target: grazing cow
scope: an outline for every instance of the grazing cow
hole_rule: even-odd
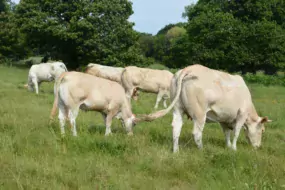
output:
[[[51,118],[52,120],[56,112],[57,106],[59,109],[59,116],[61,133],[63,136],[65,132],[64,128],[66,119],[68,119],[72,127],[73,136],[77,136],[76,125],[76,118],[80,109],[86,111],[97,111],[101,113],[105,121],[106,128],[105,135],[109,135],[111,132],[111,125],[113,117],[120,118],[122,122],[126,127],[128,135],[132,135],[132,128],[134,125],[135,116],[132,113],[131,107],[127,98],[124,90],[122,86],[116,82],[101,78],[93,76],[88,74],[77,72],[67,72],[62,74],[55,84],[55,97],[53,107],[51,113]]]
[[[28,78],[28,84],[24,86],[26,87],[30,90],[28,91],[34,91],[34,89],[37,95],[39,92],[38,88],[41,83],[42,82],[50,82],[54,80],[60,76],[63,72],[67,72],[67,69],[64,63],[60,62],[52,62],[50,63],[43,63],[35,65],[32,66],[29,71]]]
[[[90,63],[90,65],[89,63],[85,72],[86,73],[102,78],[103,78],[117,82],[121,84],[121,75],[124,69],[125,68],[117,67],[106,66],[98,64]]]
[[[202,133],[205,122],[219,122],[224,132],[227,146],[235,150],[237,141],[241,128],[244,126],[246,136],[248,141],[256,148],[261,145],[262,132],[264,132],[264,123],[272,121],[265,117],[259,117],[253,104],[250,92],[242,77],[237,75],[233,75],[208,68],[201,65],[193,65],[187,67],[184,69],[177,72],[173,78],[171,84],[171,99],[173,100],[171,104],[168,108],[146,116],[144,116],[144,120],[150,121],[163,116],[169,112],[174,107],[172,124],[173,128],[173,151],[177,152],[179,148],[178,143],[181,130],[183,124],[182,115],[185,114],[193,120],[194,126],[192,134],[196,143],[199,148],[202,148]],[[231,145],[230,135],[232,129],[234,133],[233,141]]]
[[[121,77],[123,87],[125,88],[127,96],[130,102],[131,97],[136,98],[137,94],[137,89],[140,89],[145,92],[158,93],[155,106],[155,109],[157,109],[158,105],[162,98],[164,99],[164,107],[167,107],[166,102],[166,100],[170,97],[170,93],[169,92],[171,80],[173,76],[174,75],[170,72],[166,70],[157,70],[145,68],[141,68],[134,66],[130,66],[125,68],[122,74],[122,79]]]

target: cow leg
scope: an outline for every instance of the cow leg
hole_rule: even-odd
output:
[[[235,125],[233,126],[234,130],[234,136],[233,140],[232,147],[233,150],[237,150],[236,146],[237,140],[239,136],[240,131],[244,124],[246,120],[246,114],[243,114],[242,111],[239,110],[238,113]]]
[[[226,145],[227,147],[231,147],[231,145],[232,147],[230,138],[231,136],[231,130],[228,125],[224,124],[225,123],[220,123],[220,124],[222,127],[223,131],[225,135]]]
[[[235,125],[234,130],[234,136],[233,140],[232,147],[233,150],[237,150],[237,149],[236,145],[238,137],[239,137],[240,131],[244,123],[245,122],[239,122]]]
[[[104,121],[105,124],[106,122],[106,114],[105,113],[101,113]]]
[[[38,88],[38,82],[36,77],[33,77],[32,80],[33,85],[35,89],[37,95],[39,93]]]
[[[70,110],[69,111],[69,116],[68,114],[70,125],[72,126],[72,130],[73,136],[77,136],[76,124],[76,120],[79,110],[79,108],[74,108]]]
[[[137,88],[135,88],[134,87],[132,96],[135,101],[139,100],[138,99],[139,93]]]
[[[167,108],[167,102],[166,104],[167,99],[165,97],[163,102],[164,108]]]
[[[179,139],[183,123],[182,112],[177,108],[175,108],[173,112],[173,118],[172,122],[173,132],[173,152],[178,152],[179,150]]]
[[[28,80],[28,90],[30,91],[34,91],[34,87],[33,82],[31,77],[29,75]]]
[[[161,100],[163,96],[163,94],[160,90],[157,96],[156,103],[154,107],[156,110],[158,107],[158,105]]]
[[[170,92],[168,91],[166,91],[163,97],[164,101],[163,102],[164,108],[167,108],[167,103],[166,102],[168,101],[166,100],[170,98]]]
[[[65,135],[65,129],[64,129],[66,121],[67,111],[67,110],[63,105],[59,105],[59,113],[58,117],[60,122],[60,128],[62,137],[63,136]]]
[[[194,124],[193,132],[192,132],[195,142],[199,149],[203,148],[202,137],[203,129],[205,124],[206,116],[205,114],[205,116],[201,116],[194,119],[193,118]]]
[[[112,120],[115,115],[113,112],[109,112],[106,117],[105,123],[106,127],[105,136],[107,136],[111,134],[112,132],[111,133],[111,128]]]
[[[130,104],[131,104],[131,100],[133,92],[133,89],[130,89],[126,90],[126,96]]]

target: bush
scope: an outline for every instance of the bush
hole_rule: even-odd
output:
[[[13,63],[12,59],[7,58],[3,57],[0,59],[0,64],[2,64],[6,66],[12,66],[12,61]]]
[[[244,80],[250,83],[256,83],[266,85],[278,85],[285,86],[285,78],[284,73],[282,77],[281,72],[277,75],[266,75],[262,72],[257,72],[255,75],[251,73],[246,73],[248,74],[243,75]]]
[[[150,67],[147,67],[151,69],[164,70],[169,70],[169,68],[163,65],[158,63],[155,63],[148,66]]]

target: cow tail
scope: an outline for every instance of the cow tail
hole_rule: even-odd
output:
[[[54,87],[54,96],[55,96],[53,105],[50,115],[50,120],[53,120],[57,110],[58,104],[59,93],[59,89],[60,83],[61,83],[63,79],[66,74],[66,72],[62,74],[61,74],[57,81],[55,82]]]
[[[190,73],[186,71],[188,70],[183,69],[179,76],[176,84],[178,85],[177,87],[176,94],[172,102],[168,107],[169,108],[164,109],[154,113],[147,115],[143,115],[137,118],[136,117],[136,122],[145,121],[152,121],[158,118],[162,117],[168,113],[174,106],[179,99],[181,93],[182,85],[182,81],[185,76],[189,74]]]

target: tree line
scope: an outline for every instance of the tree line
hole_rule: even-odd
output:
[[[47,58],[58,59],[64,61],[68,67],[74,69],[87,64],[91,62],[114,66],[120,66],[135,65],[145,67],[155,63],[159,63],[170,68],[181,68],[196,63],[202,64],[211,68],[225,70],[232,72],[241,71],[254,73],[260,69],[269,75],[285,69],[285,6],[283,0],[268,1],[264,0],[255,0],[251,1],[245,0],[200,0],[195,4],[187,6],[183,15],[188,21],[184,23],[175,23],[165,26],[155,35],[138,32],[132,29],[134,24],[127,19],[133,14],[132,3],[127,0],[97,0],[93,1],[87,0],[75,1],[57,0],[53,1],[43,0],[21,0],[17,6],[9,0],[0,0],[0,60],[16,60],[28,57],[32,55],[41,55]]]

